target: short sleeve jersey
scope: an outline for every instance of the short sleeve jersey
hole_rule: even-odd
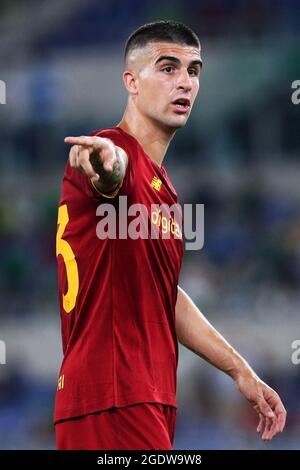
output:
[[[177,287],[183,252],[183,243],[180,230],[172,211],[164,212],[158,209],[163,203],[167,208],[178,204],[177,195],[164,167],[158,165],[147,155],[134,137],[119,128],[98,130],[92,134],[111,139],[115,145],[124,149],[128,156],[128,167],[121,187],[115,197],[105,197],[96,190],[87,176],[72,168],[68,161],[63,179],[58,217],[57,250],[59,297],[63,350],[64,356],[59,375],[55,408],[55,422],[115,407],[121,407],[144,402],[156,402],[176,406],[176,375],[178,348],[175,326],[175,307],[177,296]],[[156,235],[151,237],[151,228]]]

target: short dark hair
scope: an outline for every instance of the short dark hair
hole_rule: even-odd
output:
[[[130,51],[138,47],[143,47],[152,42],[168,42],[193,46],[200,48],[200,42],[198,36],[189,27],[182,23],[173,21],[166,21],[162,20],[145,24],[133,32],[128,39],[125,46],[125,53],[124,55],[125,61]]]

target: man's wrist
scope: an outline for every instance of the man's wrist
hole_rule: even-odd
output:
[[[238,354],[236,358],[235,358],[233,367],[228,371],[228,375],[236,382],[243,379],[247,379],[251,378],[258,379],[258,377],[248,363],[239,355]]]

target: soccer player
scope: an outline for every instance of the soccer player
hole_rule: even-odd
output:
[[[185,126],[198,92],[202,64],[200,43],[195,33],[183,24],[169,21],[159,21],[142,26],[131,35],[126,44],[123,80],[128,93],[128,102],[123,118],[117,126],[97,131],[88,136],[66,137],[65,142],[72,145],[64,176],[58,215],[57,252],[63,349],[64,356],[58,382],[55,411],[57,449],[172,449],[176,416],[176,377],[178,341],[232,377],[237,387],[259,414],[258,430],[264,440],[270,440],[285,427],[286,412],[278,394],[260,379],[246,362],[206,319],[189,297],[178,285],[183,249],[182,237],[176,235],[175,224],[170,211],[169,237],[163,237],[161,219],[151,213],[151,204],[171,206],[177,203],[177,195],[162,162],[176,130]],[[131,237],[121,229],[121,219],[126,215],[119,204],[121,197],[126,198],[127,208],[141,203],[148,211],[147,225],[155,224],[160,237]],[[117,214],[115,230],[111,227],[103,237],[104,216]],[[134,214],[129,211],[127,224],[132,223]]]

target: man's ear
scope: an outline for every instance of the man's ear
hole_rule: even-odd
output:
[[[138,77],[137,76],[135,71],[129,70],[125,70],[123,74],[123,81],[128,93],[133,94],[137,94]]]

